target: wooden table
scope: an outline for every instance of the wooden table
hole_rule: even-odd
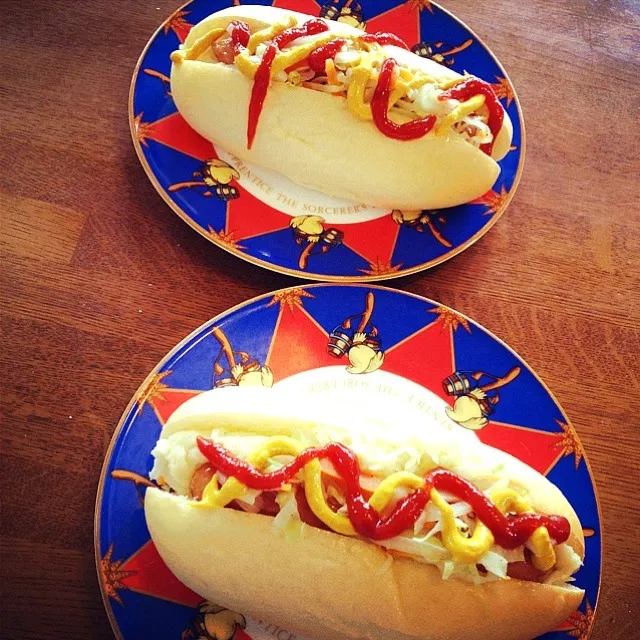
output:
[[[103,457],[120,414],[144,377],[172,346],[210,317],[259,293],[294,284],[294,280],[246,264],[208,243],[168,210],[144,174],[130,141],[126,107],[131,73],[141,49],[160,21],[176,7],[165,2],[37,0],[5,5],[3,23],[2,174],[3,295],[2,552],[2,636],[9,638],[112,638],[99,593],[93,557],[93,507]],[[517,350],[552,388],[580,434],[597,481],[605,526],[603,590],[592,640],[632,638],[640,625],[637,596],[638,498],[640,306],[640,207],[637,184],[631,178],[639,153],[637,97],[638,51],[631,44],[640,37],[638,6],[634,0],[584,1],[449,0],[445,4],[478,32],[506,66],[522,100],[528,132],[528,155],[519,191],[505,216],[485,238],[456,258],[431,271],[391,282],[393,286],[434,298],[478,320]]]

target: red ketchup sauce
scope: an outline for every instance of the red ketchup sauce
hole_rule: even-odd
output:
[[[239,20],[235,20],[230,23],[231,28],[230,33],[233,46],[234,54],[237,55],[247,46],[250,36],[250,30],[248,24]]]
[[[278,49],[274,44],[269,44],[263,56],[254,78],[249,107],[247,130],[247,148],[251,149],[255,136],[260,115],[263,107],[270,81],[270,73],[272,64]]]
[[[278,50],[297,38],[321,33],[329,29],[328,25],[322,20],[314,18],[308,21],[301,27],[287,29],[277,36],[269,43],[254,77],[249,109],[247,128],[247,148],[251,149],[266,96],[270,81],[270,73],[272,64]],[[238,47],[245,47],[248,41],[245,37],[244,26],[248,30],[248,26],[244,23],[239,22],[232,32],[232,39],[236,28],[238,29]]]
[[[378,129],[386,136],[400,140],[411,140],[421,138],[430,132],[436,121],[436,116],[431,115],[402,124],[397,124],[389,119],[388,114],[392,75],[397,62],[392,58],[388,58],[382,63],[377,85],[371,100],[371,105],[373,120]]]
[[[281,49],[291,42],[298,38],[317,34],[325,32],[329,30],[329,26],[322,20],[318,18],[309,19],[302,27],[296,27],[288,29],[273,38],[273,42]]]
[[[493,534],[498,545],[511,549],[522,546],[538,527],[545,526],[551,536],[558,544],[566,541],[570,533],[570,526],[566,518],[559,516],[546,516],[534,514],[525,514],[509,517],[504,516],[486,496],[470,483],[454,473],[443,469],[434,469],[425,476],[425,487],[414,491],[399,501],[391,513],[382,518],[364,497],[360,484],[361,471],[356,455],[341,443],[331,442],[321,447],[308,448],[292,461],[277,471],[264,473],[251,464],[237,458],[219,444],[199,436],[196,441],[200,451],[210,463],[226,475],[234,477],[251,489],[275,491],[293,479],[309,461],[316,459],[329,459],[345,484],[348,517],[357,533],[364,537],[376,540],[386,539],[399,535],[413,526],[429,501],[429,495],[432,488],[449,492],[472,507],[478,519],[486,525]]]
[[[374,34],[365,34],[360,37],[361,40],[368,43],[376,43],[382,46],[389,45],[393,45],[404,49],[409,50],[408,45],[400,38],[394,34],[386,32],[378,32]]]
[[[308,63],[310,68],[317,73],[323,73],[325,70],[325,63],[327,59],[333,59],[337,53],[341,50],[342,46],[346,43],[346,39],[338,38],[323,45],[312,51],[308,58]]]
[[[491,155],[495,141],[504,121],[504,110],[494,90],[490,84],[477,78],[471,78],[458,84],[444,92],[437,98],[440,100],[453,99],[464,101],[476,95],[480,94],[484,95],[486,100],[485,104],[489,110],[488,125],[493,137],[492,142],[481,145],[480,149],[488,155]]]

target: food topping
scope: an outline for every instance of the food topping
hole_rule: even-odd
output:
[[[404,49],[409,50],[408,45],[400,38],[394,34],[383,32],[378,32],[374,34],[365,34],[359,37],[363,42],[370,43],[376,43],[382,46],[389,45],[397,46]]]
[[[235,55],[239,55],[248,45],[250,37],[250,30],[247,24],[239,20],[233,20],[230,24],[228,28],[232,42]]]
[[[403,124],[397,124],[388,118],[388,110],[393,103],[390,96],[392,75],[397,63],[393,58],[387,58],[382,65],[377,85],[371,101],[371,108],[373,119],[378,129],[386,136],[401,140],[410,140],[422,137],[432,129],[436,121],[436,115],[430,115],[423,118],[412,120]]]
[[[250,54],[255,54],[258,45],[265,43],[275,38],[280,34],[287,31],[291,27],[297,23],[296,19],[292,16],[288,17],[278,21],[272,25],[256,32],[251,35],[247,45],[247,48]]]
[[[270,78],[271,67],[277,51],[277,47],[273,44],[269,44],[262,58],[255,76],[250,99],[247,132],[247,148],[250,149],[253,143],[259,119],[264,103],[268,89]]]
[[[456,562],[478,564],[496,544],[504,551],[526,546],[531,549],[533,566],[541,572],[549,571],[556,562],[554,546],[565,542],[569,538],[570,526],[565,517],[535,514],[527,501],[511,488],[494,489],[489,497],[456,473],[439,468],[432,469],[423,477],[404,471],[394,473],[379,482],[367,500],[361,484],[362,475],[357,457],[350,449],[338,442],[331,442],[321,447],[305,448],[297,439],[281,436],[271,437],[245,460],[239,459],[218,443],[199,436],[196,441],[199,451],[215,469],[224,474],[225,481],[221,488],[215,475],[204,489],[201,502],[195,504],[200,508],[224,507],[232,501],[241,499],[247,490],[291,492],[293,485],[303,486],[305,500],[314,516],[333,531],[348,536],[358,535],[378,542],[406,535],[433,505],[441,515],[439,524],[428,527],[425,521],[420,528],[429,530],[428,535],[440,534],[440,542]],[[336,496],[336,483],[332,484],[331,498],[338,501],[331,506],[320,460],[329,460],[343,487],[342,506]],[[455,505],[467,506],[466,514],[473,512],[474,522],[473,531],[459,525],[463,514]],[[286,456],[292,460],[281,464],[277,470],[263,471],[271,459]]]
[[[170,58],[173,62],[178,64],[185,60],[196,60],[224,34],[226,30],[222,28],[216,28],[205,34],[195,41],[193,45],[189,48],[172,52]]]
[[[301,27],[296,27],[288,29],[277,36],[273,40],[275,45],[282,49],[289,44],[298,38],[314,35],[328,31],[329,28],[326,22],[317,18],[309,20]]]
[[[452,79],[446,72],[437,78],[417,68],[410,68],[389,57],[382,47],[390,45],[407,49],[407,45],[394,34],[382,33],[341,36],[332,34],[326,21],[315,17],[299,26],[292,14],[252,34],[247,24],[239,20],[232,21],[226,29],[217,28],[202,36],[189,48],[173,52],[170,57],[174,63],[199,59],[209,48],[219,63],[236,65],[240,72],[254,82],[247,126],[247,146],[251,147],[268,87],[271,81],[307,88],[345,98],[349,110],[359,119],[372,121],[384,136],[406,141],[421,138],[434,130],[436,135],[458,135],[489,155],[504,120],[504,111],[491,85],[475,77],[467,76]]]
[[[330,59],[334,59],[338,55],[342,48],[346,44],[346,40],[342,38],[337,38],[313,50],[308,57],[308,64],[311,69],[317,73],[321,74],[325,69],[325,62]]]
[[[481,148],[484,152],[490,155],[496,138],[502,126],[504,118],[504,111],[491,85],[477,78],[469,78],[448,89],[439,97],[440,100],[455,99],[468,101],[475,96],[480,95],[484,96],[489,113],[488,118],[488,125],[493,137],[491,141],[482,145]]]

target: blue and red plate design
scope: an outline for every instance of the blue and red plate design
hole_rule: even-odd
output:
[[[544,384],[512,350],[473,321],[444,306],[418,296],[376,286],[317,284],[282,290],[255,298],[217,317],[197,329],[162,360],[134,395],[116,430],[105,461],[97,497],[95,532],[95,555],[104,602],[116,636],[122,640],[221,640],[305,640],[269,621],[252,620],[205,601],[180,583],[169,571],[157,553],[146,528],[143,504],[152,458],[150,454],[167,419],[180,404],[203,391],[230,385],[250,384],[277,387],[293,395],[306,394],[310,408],[323,402],[338,407],[348,404],[392,426],[398,415],[429,416],[429,421],[456,421],[468,436],[507,451],[544,474],[565,493],[583,524],[586,541],[586,562],[576,576],[576,585],[587,591],[582,605],[556,630],[541,637],[545,640],[589,639],[595,613],[601,573],[601,525],[595,489],[584,451],[573,426]]]
[[[483,42],[460,21],[435,3],[424,0],[329,0],[324,4],[311,0],[280,0],[256,2],[349,22],[372,31],[390,31],[396,33],[418,53],[462,72],[466,70],[492,83],[514,125],[512,149],[500,163],[502,172],[492,189],[474,202],[449,209],[418,212],[376,209],[357,203],[338,200],[295,185],[282,176],[245,163],[196,134],[177,112],[170,93],[170,53],[183,42],[192,26],[210,14],[233,3],[228,0],[194,0],[174,12],[151,38],[135,69],[130,92],[129,115],[132,136],[139,159],[156,189],[172,210],[199,233],[236,256],[269,269],[302,278],[329,281],[371,281],[397,277],[424,270],[455,256],[484,235],[497,221],[512,198],[520,178],[525,154],[525,136],[521,111],[516,94],[504,69]]]

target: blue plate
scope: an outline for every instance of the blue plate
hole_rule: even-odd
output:
[[[134,395],[113,436],[100,481],[96,505],[95,552],[103,599],[116,636],[125,640],[215,638],[206,628],[211,621],[228,626],[228,640],[297,639],[274,623],[245,619],[241,612],[228,612],[206,602],[177,581],[162,562],[149,538],[143,511],[144,492],[152,462],[151,452],[167,419],[182,402],[205,390],[239,384],[277,385],[293,394],[309,393],[309,403],[351,404],[363,412],[375,410],[377,419],[392,424],[398,413],[430,414],[433,420],[454,419],[469,436],[509,452],[546,475],[569,499],[584,526],[586,545],[585,565],[577,574],[576,584],[587,591],[581,607],[557,630],[542,637],[548,640],[589,637],[598,597],[601,567],[601,527],[595,487],[583,449],[573,426],[545,385],[511,349],[477,324],[447,307],[414,295],[374,286],[320,284],[282,290],[256,298],[223,314],[197,329],[162,360]],[[350,350],[354,342],[361,343],[357,350]]]
[[[449,209],[412,212],[382,210],[338,200],[302,188],[276,174],[246,164],[197,135],[178,114],[170,94],[170,53],[179,47],[192,26],[210,14],[233,3],[228,0],[194,0],[176,11],[164,22],[148,43],[135,69],[130,92],[129,115],[132,136],[139,159],[155,188],[175,213],[213,243],[250,262],[278,272],[309,279],[332,281],[370,281],[397,277],[424,270],[455,256],[484,235],[503,213],[514,194],[522,171],[525,153],[524,125],[518,99],[504,69],[483,42],[457,18],[432,2],[388,0],[331,0],[323,5],[311,0],[274,0],[273,5],[364,26],[370,31],[394,31],[418,52],[460,72],[466,70],[492,83],[510,116],[514,128],[512,149],[500,163],[501,173],[492,190],[474,202]],[[311,242],[300,223],[302,216],[312,216],[319,242]]]

